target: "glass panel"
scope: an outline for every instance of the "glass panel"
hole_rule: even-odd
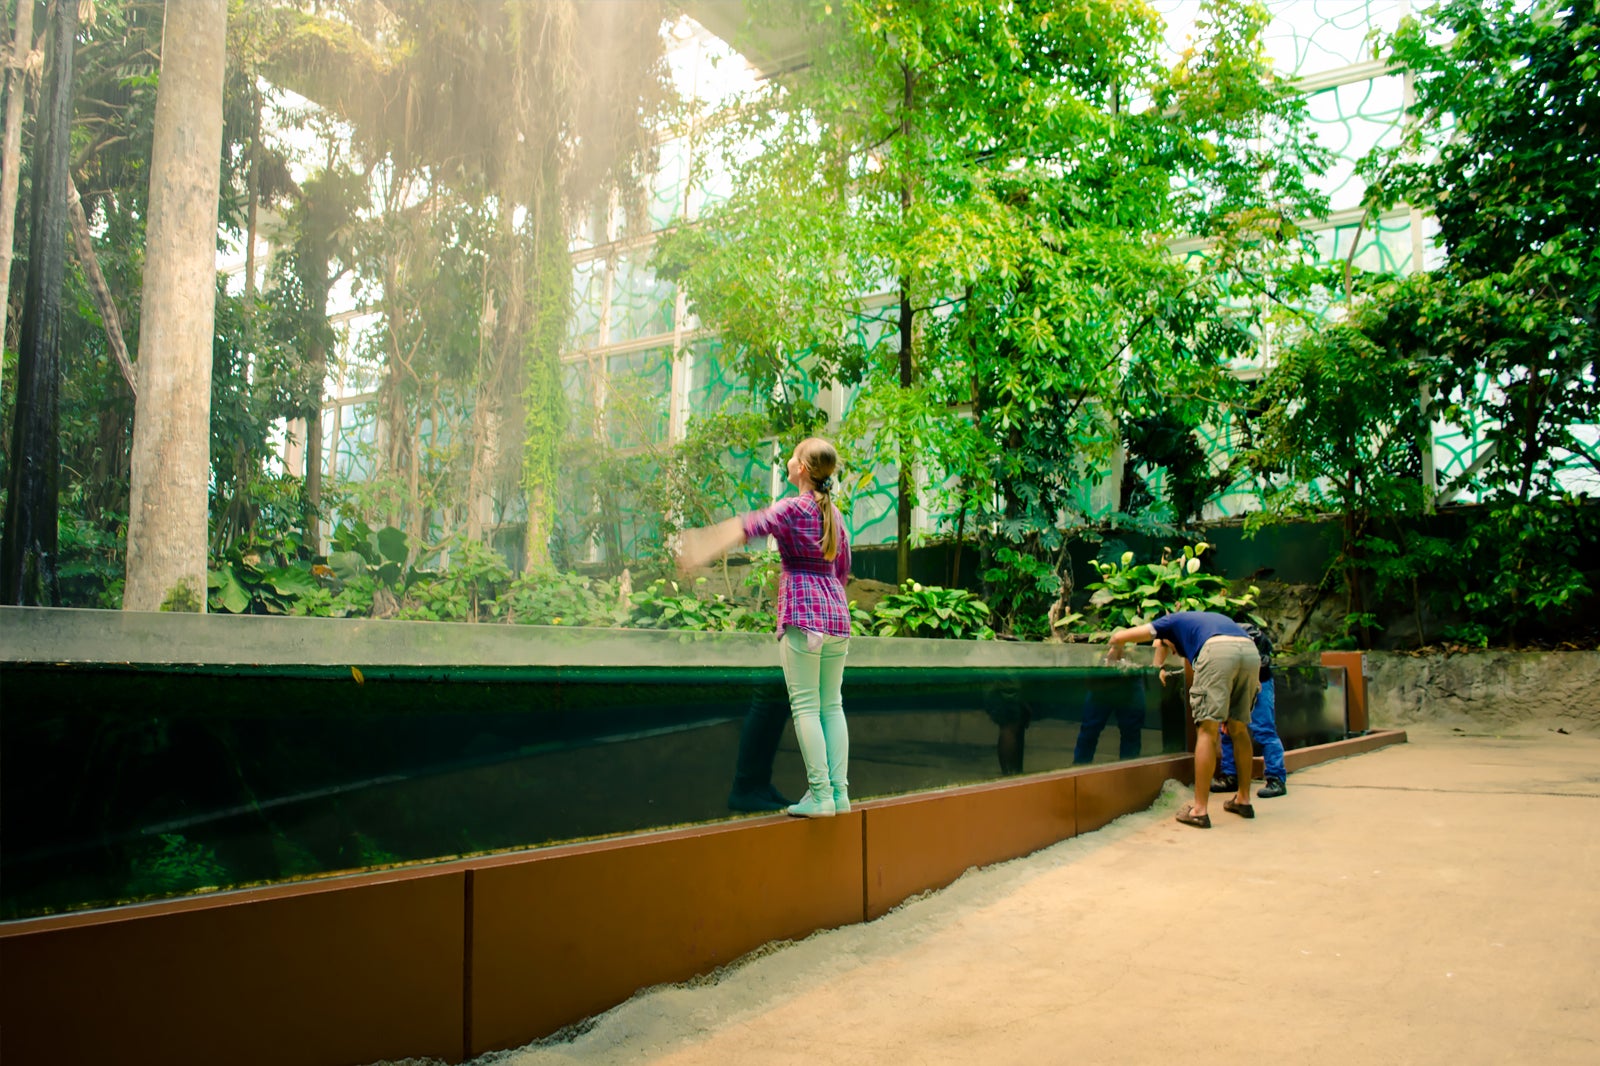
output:
[[[636,253],[635,257],[623,256],[617,259],[610,313],[609,343],[621,343],[646,337],[672,333],[676,291],[672,284],[657,279],[652,268],[637,258],[644,253]]]
[[[1316,666],[1274,666],[1273,672],[1276,695],[1276,723],[1279,736],[1286,750],[1343,740],[1347,734],[1346,705],[1346,670],[1342,667],[1327,668]]]
[[[684,202],[684,186],[688,176],[688,142],[682,139],[675,139],[661,145],[658,165],[650,183],[649,220],[652,231],[663,229],[678,221],[682,213]]]
[[[613,440],[618,447],[629,448],[665,441],[668,427],[668,401],[671,377],[671,357],[668,349],[654,348],[631,353],[612,355],[607,358],[608,383],[606,405],[606,421]]]
[[[1399,131],[1403,104],[1403,79],[1398,74],[1346,84],[1312,94],[1307,100],[1310,122],[1321,146],[1334,152],[1336,156],[1328,170],[1316,183],[1330,198],[1330,209],[1335,211],[1360,206],[1367,186],[1355,173],[1355,163],[1378,143],[1392,141]]]
[[[605,279],[604,262],[598,258],[573,263],[573,306],[568,325],[568,345],[575,348],[589,347],[599,343]]]
[[[339,438],[336,462],[336,475],[339,479],[364,481],[373,477],[376,471],[378,418],[378,406],[374,402],[344,405],[339,414]]]
[[[688,409],[691,414],[702,414],[719,412],[740,413],[750,411],[752,404],[748,386],[743,376],[723,359],[724,346],[720,338],[709,338],[696,341],[689,347],[690,363]]]
[[[742,722],[750,714],[782,729],[789,714],[781,676],[764,642],[751,667],[367,667],[359,684],[347,666],[219,667],[6,664],[7,713],[0,725],[5,852],[0,857],[0,917],[6,918],[579,839],[724,818]],[[900,793],[1184,748],[1181,691],[1160,686],[1151,672],[1096,668],[895,668],[867,665],[847,669],[844,693],[852,737],[851,783],[858,797]],[[793,797],[805,775],[787,730],[773,780]]]

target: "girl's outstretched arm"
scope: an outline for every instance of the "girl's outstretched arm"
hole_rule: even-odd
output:
[[[684,570],[706,565],[720,555],[745,543],[746,535],[743,519],[738,516],[707,527],[686,530],[681,533],[677,556],[678,567]]]

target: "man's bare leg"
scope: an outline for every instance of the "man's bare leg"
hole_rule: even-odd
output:
[[[1212,776],[1217,764],[1219,749],[1219,725],[1216,721],[1203,720],[1196,722],[1195,772],[1193,815],[1199,816],[1208,814],[1207,807],[1209,801]]]
[[[1234,747],[1238,787],[1236,802],[1240,804],[1250,804],[1253,767],[1253,749],[1247,721],[1229,720],[1227,725]]]

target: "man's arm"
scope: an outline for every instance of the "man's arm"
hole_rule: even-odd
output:
[[[1155,649],[1153,657],[1153,665],[1157,670],[1160,683],[1165,686],[1167,678],[1167,673],[1163,668],[1164,664],[1169,656],[1175,654],[1175,647],[1166,639],[1157,639],[1155,643]]]
[[[1155,639],[1154,625],[1146,624],[1139,626],[1119,629],[1110,636],[1110,644],[1106,658],[1107,663],[1121,660],[1123,656],[1123,645],[1127,643],[1141,643]]]

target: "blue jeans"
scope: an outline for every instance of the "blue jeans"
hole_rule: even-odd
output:
[[[1259,694],[1253,706],[1248,728],[1254,747],[1263,755],[1265,778],[1287,779],[1283,746],[1275,726],[1275,684],[1270,678],[1262,682]],[[1220,773],[1233,776],[1236,772],[1232,741],[1224,729],[1221,735]]]
[[[815,797],[822,798],[847,790],[849,739],[842,704],[842,679],[850,638],[815,634],[789,626],[780,638],[780,659],[788,691],[796,736],[806,770],[808,784]]]
[[[1120,694],[1114,686],[1112,693],[1102,692],[1091,694],[1085,707],[1074,749],[1074,764],[1092,764],[1100,736],[1114,711],[1120,733],[1118,758],[1123,759],[1139,758],[1141,752],[1145,711],[1143,688],[1131,687]],[[1114,697],[1119,694],[1125,697],[1119,700]]]

